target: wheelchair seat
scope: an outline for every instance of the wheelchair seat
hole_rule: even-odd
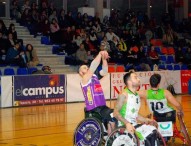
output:
[[[167,122],[172,121],[172,123],[175,123],[176,121],[176,111],[174,110],[169,112],[164,113],[160,113],[156,111],[153,112],[154,119],[158,122]]]

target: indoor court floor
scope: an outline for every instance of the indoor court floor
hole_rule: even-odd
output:
[[[8,108],[0,109],[0,146],[73,146],[73,134],[75,129],[77,125],[84,117],[84,103],[70,103],[68,104],[60,104],[52,105],[36,106],[26,107],[12,108]],[[179,95],[175,97],[182,103],[185,115],[184,120],[189,131],[191,132],[191,95]],[[145,116],[149,114],[148,108],[143,101],[140,113]],[[174,144],[169,143],[166,145],[173,146],[179,146],[183,144],[180,140],[176,139]],[[107,101],[107,105],[112,108],[114,107],[116,101],[115,100],[111,101]]]

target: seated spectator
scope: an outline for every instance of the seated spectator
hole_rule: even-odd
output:
[[[72,16],[72,12],[71,11],[67,11],[69,12],[65,15],[66,25],[66,26],[70,26],[75,25],[75,22]]]
[[[22,7],[22,12],[20,13],[22,13],[26,10],[30,10],[31,9],[30,5],[30,1],[29,0],[25,0],[24,3],[24,5]]]
[[[27,66],[29,67],[33,67],[38,65],[39,63],[39,61],[36,50],[35,50],[31,44],[27,44],[26,47],[26,52],[25,52],[27,59]]]
[[[151,46],[151,49],[148,55],[150,61],[150,65],[154,65],[154,64],[158,65],[159,61],[159,57],[157,52],[155,51],[154,46]]]
[[[44,36],[49,36],[50,34],[50,24],[48,19],[45,19],[43,23],[41,23],[41,31]]]
[[[88,53],[89,50],[93,56],[94,55],[98,52],[94,45],[91,43],[89,36],[87,36],[85,41],[83,41],[83,42],[85,49]]]
[[[166,45],[173,45],[174,43],[174,37],[172,33],[168,28],[163,36],[163,43]]]
[[[110,45],[108,41],[107,42],[107,38],[108,37],[104,36],[102,42],[101,40],[101,44],[104,43],[105,45],[104,51],[105,50],[109,52],[111,52],[110,47]]]
[[[30,25],[32,21],[32,17],[30,11],[29,13],[29,9],[25,9],[21,16],[21,25],[23,25],[29,28],[30,28]]]
[[[175,59],[176,63],[182,64],[185,63],[185,59],[184,54],[182,51],[181,47],[178,47],[178,49],[175,54]]]
[[[79,35],[78,35],[75,37],[77,38],[72,41],[75,42],[78,47],[80,47],[80,45],[82,42],[81,36]]]
[[[95,21],[95,23],[92,28],[95,32],[95,33],[99,34],[97,33],[101,33],[101,27],[98,21]]]
[[[10,10],[10,15],[12,19],[16,19],[16,20],[20,18],[21,16],[20,9],[19,11],[18,1],[17,0],[13,0],[11,3]]]
[[[94,46],[98,46],[98,41],[96,33],[92,30],[94,29],[91,29],[90,32],[90,39]]]
[[[58,17],[58,22],[61,29],[64,29],[66,26],[65,14],[65,10],[63,9],[61,9],[61,10]]]
[[[109,41],[111,52],[114,53],[118,52],[117,46],[119,42],[118,41],[117,37],[113,36],[113,37],[112,41]]]
[[[128,64],[137,65],[138,61],[138,52],[134,52],[133,49],[133,47],[131,47],[127,52],[125,65]]]
[[[53,18],[50,25],[50,30],[51,34],[50,32],[50,38],[53,43],[59,44],[63,41],[60,41],[63,39],[59,36],[61,36],[61,33],[60,28],[58,24],[58,23],[55,18]]]
[[[148,46],[152,45],[150,44],[150,40],[153,38],[153,34],[150,28],[147,28],[146,33],[145,31],[146,42]]]
[[[14,47],[9,48],[6,56],[5,60],[8,65],[14,64],[19,66],[20,67],[25,67],[27,66],[26,61],[26,57],[23,51],[20,51],[20,43],[17,41],[16,40]]]
[[[17,41],[15,39],[13,39],[13,34],[11,32],[8,34],[7,42],[6,42],[7,48],[11,48],[15,46],[15,41]],[[20,47],[22,47],[20,46]],[[18,41],[18,40],[17,40]]]
[[[81,36],[82,40],[85,40],[86,39],[86,35],[87,35],[85,30],[82,28],[80,30],[80,34],[79,35]]]
[[[80,11],[79,13],[78,11],[77,16],[75,20],[76,26],[77,28],[81,28],[82,26],[82,17]]]
[[[123,38],[120,38],[119,45],[120,43],[120,46],[119,51],[124,52],[128,51],[127,50],[127,46]]]
[[[109,28],[107,34],[106,32],[106,36],[108,40],[108,41],[112,41],[113,40],[113,36],[114,37],[118,38],[116,39],[119,40],[119,37],[113,32],[111,28]]]
[[[52,13],[49,17],[49,19],[50,23],[53,19],[57,21],[58,23],[57,12],[55,8]]]
[[[69,26],[65,29],[67,30],[63,32],[63,40],[64,44],[68,44],[72,43],[73,39],[74,37],[75,39],[75,35],[72,31],[70,26]]]
[[[12,33],[14,41],[15,40],[17,40],[17,33],[15,29],[15,26],[12,22],[9,26],[8,33]]]
[[[46,19],[48,19],[48,16],[45,10],[44,9],[41,13],[39,18],[41,23],[45,22]],[[50,20],[49,22],[51,22]]]
[[[88,56],[86,51],[84,47],[84,45],[85,44],[81,43],[79,48],[76,53],[76,57],[77,63],[78,61],[80,65],[83,64],[88,64]]]

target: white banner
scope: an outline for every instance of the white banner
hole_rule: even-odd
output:
[[[80,84],[81,78],[78,74],[67,74],[67,86],[66,84],[67,92],[67,97],[66,102],[73,102],[84,101],[84,98]],[[106,75],[108,76],[105,76],[100,80],[103,91],[106,99],[110,99],[110,74]]]
[[[12,76],[2,76],[1,79],[1,101],[0,99],[1,103],[1,107],[12,107],[13,105],[13,100],[12,102],[13,98],[13,89]]]
[[[170,137],[173,136],[173,131],[172,122],[158,122],[158,129],[161,134],[163,137],[168,137],[166,136]]]
[[[140,89],[145,90],[149,89],[150,87],[149,80],[151,75],[155,74],[153,73],[158,73],[160,74],[162,78],[161,79],[160,88],[164,88],[166,89],[168,85],[172,84],[174,87],[176,93],[181,93],[181,86],[180,75],[180,71],[157,71],[157,72],[152,71],[148,71],[146,72],[136,72],[141,81]],[[123,90],[125,86],[123,82],[123,77],[125,73],[111,73],[111,98],[113,99],[117,98],[118,94]]]

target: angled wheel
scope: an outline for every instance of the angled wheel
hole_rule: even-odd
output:
[[[106,141],[105,146],[139,146],[139,140],[137,136],[136,135],[132,135],[125,130],[127,129],[123,127],[119,127],[113,131],[108,137]]]
[[[187,145],[191,146],[191,139],[189,135],[188,131],[185,124],[181,115],[178,115],[177,114],[180,125],[181,131],[183,134],[185,139],[185,143],[183,144],[189,144]]]
[[[78,124],[78,125],[75,131],[74,136],[74,146],[101,146],[102,140],[102,135],[103,131],[101,123],[96,119],[94,118],[87,118],[83,120]]]

